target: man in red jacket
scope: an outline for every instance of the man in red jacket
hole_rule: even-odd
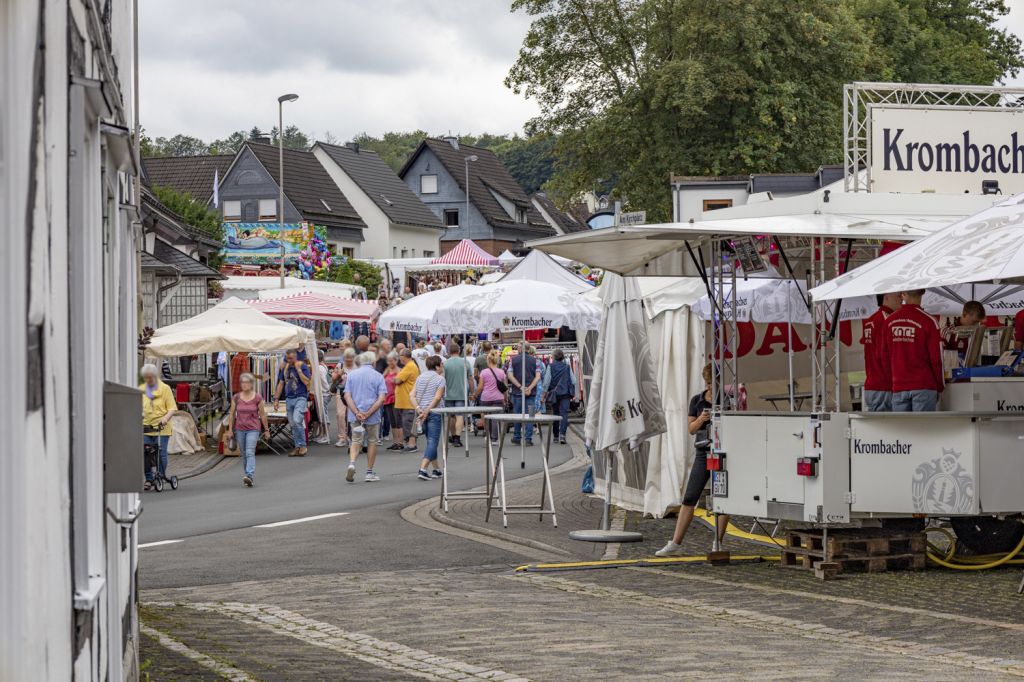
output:
[[[898,412],[934,411],[937,407],[938,395],[944,388],[944,382],[941,355],[942,340],[937,323],[934,318],[923,311],[920,306],[924,290],[903,291],[903,306],[886,319],[885,350],[891,365],[892,387],[892,410]]]
[[[884,335],[886,331],[886,320],[901,304],[900,294],[895,292],[877,295],[879,309],[863,322],[861,342],[864,348],[866,377],[863,388],[863,401],[865,409],[872,412],[892,411],[892,380],[890,363],[884,347]]]

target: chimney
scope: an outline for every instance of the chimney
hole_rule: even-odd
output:
[[[356,153],[359,153],[360,149],[359,143],[355,142],[348,142],[346,145],[349,149]]]
[[[252,141],[256,143],[265,144],[271,144],[271,137],[268,135],[262,135],[255,137]]]
[[[459,150],[459,140],[457,136],[452,136],[450,135],[442,138],[445,142],[449,143],[454,149]]]

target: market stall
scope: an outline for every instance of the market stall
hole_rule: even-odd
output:
[[[284,277],[284,287],[281,286],[281,279],[277,276],[230,276],[220,282],[224,292],[222,299],[234,297],[244,300],[258,300],[264,296],[291,295],[304,291],[313,291],[343,298],[367,298],[364,286],[316,280],[311,280],[288,276]]]
[[[269,352],[304,348],[313,378],[319,376],[317,349],[313,332],[274,318],[255,309],[247,302],[229,297],[203,313],[178,323],[157,329],[146,348],[146,354],[157,358],[209,353]],[[320,391],[312,391],[322,415],[324,408]]]

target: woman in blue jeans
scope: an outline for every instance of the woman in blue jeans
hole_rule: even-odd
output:
[[[417,476],[422,480],[438,478],[442,475],[437,466],[438,447],[442,428],[442,415],[430,412],[443,401],[446,388],[442,359],[439,355],[426,357],[425,363],[426,369],[416,380],[413,397],[417,406],[417,423],[421,424],[427,440],[425,451]],[[432,465],[433,471],[427,472]]]
[[[263,435],[269,441],[270,436],[264,401],[260,395],[255,392],[255,377],[249,373],[243,373],[240,378],[241,391],[233,396],[229,416],[229,430],[235,434],[238,448],[242,451],[244,472],[243,485],[251,488],[254,484],[255,453],[260,435],[260,426],[262,425]]]

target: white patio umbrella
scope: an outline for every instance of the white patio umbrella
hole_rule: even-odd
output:
[[[522,331],[525,344],[525,332],[529,329],[566,327],[579,331],[595,330],[600,326],[601,314],[600,307],[575,293],[556,285],[527,280],[502,281],[480,287],[461,298],[450,300],[437,308],[436,317],[440,327],[451,333],[474,333],[495,331]],[[525,440],[521,445],[521,466],[525,468]],[[524,361],[519,384],[526,384]],[[522,415],[526,412],[526,401],[522,400]]]
[[[928,289],[980,282],[1004,283],[1024,279],[1024,195],[1016,195],[985,210],[956,222],[934,234],[902,247],[811,290],[812,297],[817,301],[915,289]]]
[[[480,291],[480,287],[474,285],[460,284],[453,287],[448,287],[424,293],[413,297],[383,312],[378,319],[378,330],[408,332],[413,334],[442,333],[450,333],[450,330],[444,330],[436,318],[437,309],[451,300],[456,300],[471,293]]]
[[[628,479],[646,480],[641,449],[647,447],[647,439],[665,432],[667,427],[648,339],[640,287],[634,279],[607,273],[602,284],[603,313],[594,365],[594,375],[587,401],[585,438],[594,453],[603,453],[605,464],[605,505],[601,530],[576,531],[569,534],[573,539],[596,542],[642,541],[642,534],[611,531],[609,514],[614,464],[619,460],[621,473]]]

